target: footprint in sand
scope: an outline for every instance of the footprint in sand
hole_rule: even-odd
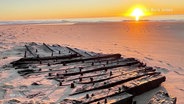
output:
[[[167,63],[166,62],[167,65],[173,68],[173,66],[171,64]]]
[[[174,71],[175,73],[179,75],[184,76],[184,74],[181,73],[177,71]]]
[[[148,60],[152,60],[153,62],[153,59],[149,57],[143,57]]]
[[[142,55],[139,51],[135,50],[133,51],[136,53]]]
[[[184,91],[184,89],[176,87],[178,90],[183,91]]]
[[[119,44],[115,43],[112,45],[116,46]]]
[[[163,61],[159,60],[158,61],[158,62],[163,63]]]
[[[178,67],[178,69],[183,70],[184,70],[182,67]]]

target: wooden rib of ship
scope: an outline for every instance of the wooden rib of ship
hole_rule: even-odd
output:
[[[124,58],[119,54],[105,54],[86,51],[75,48],[71,48],[67,46],[53,45],[41,44],[31,43],[33,44],[28,44],[24,46],[23,58],[20,59],[11,63],[12,65],[22,77],[28,78],[31,76],[42,75],[49,80],[56,81],[58,88],[66,87],[70,89],[69,93],[62,95],[68,98],[62,98],[62,96],[60,97],[61,99],[56,101],[57,103],[64,104],[102,104],[106,103],[111,104],[132,104],[134,96],[136,96],[145,92],[153,89],[157,87],[166,80],[165,76],[161,75],[161,74],[151,67],[145,66],[147,65],[134,58]],[[51,67],[50,68],[42,69],[43,66]]]

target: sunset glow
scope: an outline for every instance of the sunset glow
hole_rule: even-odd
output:
[[[134,17],[136,21],[138,21],[142,18],[139,17],[143,17],[152,16],[152,12],[147,9],[147,8],[149,8],[144,5],[140,4],[135,4],[137,5],[133,5],[127,9],[127,10],[124,14],[123,16],[128,17],[130,17],[130,19],[134,19]]]
[[[138,8],[142,10],[144,14],[144,16],[147,16],[147,12],[149,12],[153,14],[154,15],[174,15],[183,14],[184,12],[184,6],[183,8],[184,1],[182,0],[172,0],[169,2],[166,0],[159,1],[151,0],[152,1],[144,0],[139,1],[131,0],[79,0],[49,0],[0,0],[0,20],[30,20],[39,19],[52,19],[73,18],[88,18],[109,17],[117,17],[124,16],[127,12],[128,10],[128,15],[125,16],[127,17],[131,16],[132,13],[135,8]],[[136,10],[135,13],[137,19],[143,14],[139,11],[141,10]],[[147,11],[144,10],[149,10]]]
[[[143,10],[142,10],[139,8],[135,8],[132,13],[132,14],[130,15],[135,16],[136,21],[138,21],[140,16],[143,16],[144,15]]]

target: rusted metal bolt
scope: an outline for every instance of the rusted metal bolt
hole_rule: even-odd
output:
[[[74,83],[71,83],[71,88],[75,88],[75,87]]]

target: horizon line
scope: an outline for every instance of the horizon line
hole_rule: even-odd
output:
[[[117,18],[121,18],[127,20],[134,20],[134,18],[133,17],[121,16],[115,16],[113,17],[109,16],[105,16],[107,17],[84,17],[76,18],[78,17],[64,18],[57,18],[43,19],[39,18],[41,19],[22,19],[8,20],[0,20],[0,22],[5,21],[41,21],[52,20],[50,21],[55,20],[76,20],[74,19],[78,20],[77,19],[83,20],[88,19],[101,19],[114,18],[114,19]],[[144,16],[139,20],[153,20],[151,18],[155,17],[159,17],[164,16],[162,17],[170,16],[168,17],[173,16],[184,16],[184,14],[174,14],[170,15],[156,15],[148,16]],[[144,19],[145,18],[147,19]],[[148,19],[149,18],[151,19]]]

